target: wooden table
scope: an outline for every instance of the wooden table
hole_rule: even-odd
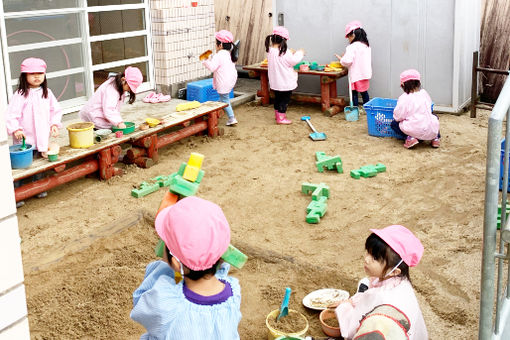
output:
[[[12,175],[15,182],[36,174],[53,170],[54,173],[40,180],[22,185],[14,190],[16,201],[20,201],[60,185],[99,171],[99,178],[105,180],[109,179],[115,175],[122,174],[122,170],[115,168],[114,164],[119,161],[122,151],[121,144],[132,144],[124,156],[125,163],[132,163],[144,168],[149,167],[159,160],[158,149],[181,139],[206,131],[210,137],[215,137],[222,133],[222,129],[218,127],[218,119],[223,113],[223,109],[227,104],[220,102],[204,102],[199,108],[178,112],[170,111],[170,106],[163,104],[158,104],[157,110],[151,109],[151,118],[158,118],[162,123],[153,128],[141,131],[137,128],[146,118],[145,114],[135,119],[131,118],[137,127],[136,132],[117,138],[112,132],[108,137],[86,149],[73,149],[67,144],[61,146],[57,161],[51,162],[43,158],[35,159],[30,167],[25,169],[12,169]]]
[[[346,105],[345,99],[337,97],[337,91],[336,80],[347,75],[348,72],[346,68],[345,68],[340,71],[316,71],[312,70],[308,71],[297,71],[298,74],[318,76],[320,77],[321,92],[320,97],[306,94],[293,94],[292,99],[302,102],[320,103],[322,111],[327,111],[331,112],[335,111],[340,112]],[[270,91],[268,79],[268,73],[267,66],[263,66],[259,63],[251,65],[244,66],[243,69],[248,70],[251,77],[260,77],[261,89],[257,91],[257,94],[261,99],[263,105],[268,105],[270,101]],[[329,109],[333,106],[339,106],[334,110]]]

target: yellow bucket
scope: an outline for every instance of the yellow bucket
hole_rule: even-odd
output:
[[[274,340],[278,338],[279,337],[285,336],[290,337],[304,337],[309,328],[309,324],[307,318],[302,314],[295,310],[289,309],[289,313],[291,311],[298,313],[306,322],[306,327],[303,329],[293,333],[284,333],[277,330],[270,326],[269,322],[270,318],[276,319],[281,310],[277,309],[269,313],[266,318],[266,325],[268,329],[268,340]]]
[[[69,134],[70,146],[72,148],[88,148],[94,144],[94,130],[93,132],[94,124],[91,122],[80,122],[78,123],[74,123],[68,126],[67,125],[67,129]]]

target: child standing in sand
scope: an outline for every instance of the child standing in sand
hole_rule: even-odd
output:
[[[122,129],[126,127],[120,114],[120,110],[125,98],[125,92],[129,92],[129,99],[128,103],[131,104],[136,100],[136,90],[143,80],[143,76],[140,70],[136,67],[128,66],[124,72],[118,74],[114,77],[110,78],[103,83],[99,87],[79,113],[80,118],[84,121],[93,122],[96,129],[109,129],[113,126]]]
[[[343,56],[335,55],[340,61],[341,64],[349,69],[349,80],[351,84],[353,103],[354,106],[358,106],[358,93],[360,93],[365,105],[369,100],[369,96],[368,91],[372,75],[371,60],[371,50],[366,32],[362,27],[361,21],[352,21],[345,26],[345,38],[347,38],[349,43]]]
[[[379,305],[388,304],[395,307],[407,316],[410,322],[410,328],[408,332],[409,340],[427,340],[428,336],[423,316],[410,281],[409,268],[417,265],[421,259],[424,249],[418,238],[406,228],[400,225],[394,225],[381,229],[370,229],[371,233],[365,243],[366,252],[364,263],[364,269],[369,278],[368,289],[363,292],[358,292],[349,299],[340,303],[335,311],[340,327],[341,335],[346,339],[351,339],[355,334],[364,315],[370,312]]]
[[[241,294],[238,280],[228,275],[229,265],[221,262],[221,256],[228,248],[230,241],[230,230],[229,225],[220,207],[211,202],[193,196],[181,199],[174,205],[165,208],[158,213],[155,222],[156,231],[165,244],[163,260],[150,263],[146,269],[145,277],[141,285],[133,294],[133,307],[130,317],[144,326],[147,331],[140,339],[193,339],[234,340],[239,339],[238,327],[241,317],[240,306]],[[175,282],[175,272],[179,272],[184,279],[178,283]]]
[[[409,149],[418,144],[420,140],[431,140],[431,146],[437,149],[440,145],[439,120],[431,111],[432,101],[426,90],[421,89],[420,74],[417,70],[409,69],[401,73],[400,78],[401,88],[405,91],[399,98],[393,114],[394,119],[391,123],[391,128],[400,136],[405,139],[404,147]]]
[[[237,46],[233,42],[233,34],[225,29],[215,33],[216,43],[216,53],[211,59],[203,60],[203,65],[213,73],[213,88],[216,89],[220,97],[220,101],[229,104],[224,110],[228,117],[227,126],[233,126],[238,123],[235,117],[230,101],[230,93],[236,84],[237,76],[237,71],[235,67],[235,63],[237,60]]]
[[[295,52],[287,50],[287,40],[289,40],[289,32],[284,26],[278,26],[273,29],[272,34],[267,36],[265,40],[265,45],[267,54],[269,84],[275,95],[274,104],[276,124],[291,124],[291,121],[287,118],[286,113],[292,92],[297,86],[298,73],[293,68],[303,57],[305,52],[301,49]]]

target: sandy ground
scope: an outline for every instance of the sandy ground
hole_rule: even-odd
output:
[[[243,269],[231,271],[241,281],[243,317],[239,329],[242,340],[266,338],[265,316],[272,310],[278,308],[286,285],[292,288],[290,307],[306,314],[310,324],[309,335],[322,336],[317,312],[305,309],[300,301],[308,292],[325,287],[346,289],[352,294],[359,279],[364,276],[362,260],[368,228],[381,228],[391,224],[403,224],[415,232],[425,245],[425,254],[419,266],[411,270],[412,281],[426,321],[431,339],[477,339],[486,147],[486,114],[474,120],[467,116],[440,115],[442,142],[440,150],[419,144],[414,150],[405,150],[397,139],[369,137],[367,133],[366,115],[356,122],[348,122],[340,115],[330,118],[322,115],[317,106],[290,105],[289,116],[295,122],[289,126],[275,126],[273,109],[250,103],[235,108],[239,126],[225,129],[224,136],[214,139],[204,136],[192,137],[160,150],[160,162],[148,170],[125,165],[126,174],[104,183],[93,178],[84,178],[50,191],[47,199],[30,199],[18,212],[24,264],[30,326],[33,339],[137,339],[145,330],[128,317],[132,306],[131,294],[141,281],[146,264],[156,258],[153,249],[157,241],[152,222],[164,189],[139,199],[130,196],[131,189],[145,180],[177,171],[180,164],[188,159],[190,151],[205,154],[203,168],[206,174],[197,195],[220,204],[231,224],[232,243],[249,255],[249,261]],[[311,198],[300,192],[302,182],[327,183],[331,191],[327,213],[318,225],[305,223],[305,210]],[[342,156],[344,173],[329,172],[319,173],[314,164],[315,151]],[[350,170],[379,162],[387,165],[387,171],[373,178],[354,180],[348,174]],[[299,118],[309,114],[316,128],[329,136],[325,142],[312,142],[308,137],[309,129]]]

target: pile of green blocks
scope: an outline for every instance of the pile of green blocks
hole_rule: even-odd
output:
[[[308,206],[306,210],[307,214],[306,218],[306,222],[312,224],[316,224],[320,222],[320,218],[324,216],[327,210],[327,202],[330,193],[329,188],[325,183],[314,184],[304,182],[306,183],[302,183],[302,192],[307,195],[312,194],[312,200]]]

